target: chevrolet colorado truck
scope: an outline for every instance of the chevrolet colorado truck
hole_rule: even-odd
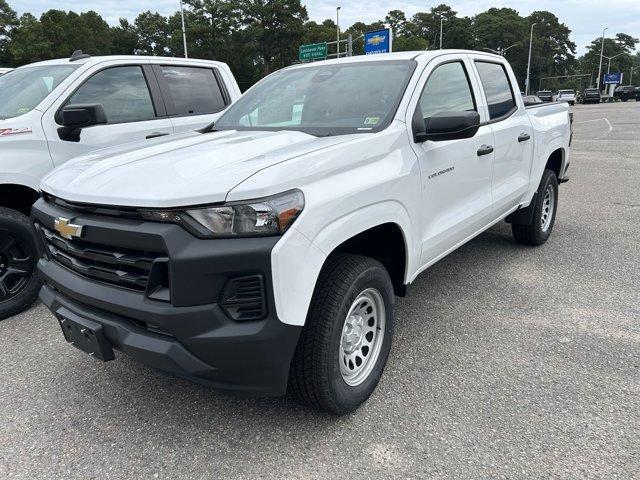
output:
[[[102,148],[140,140],[150,142],[157,137],[199,129],[217,119],[228,105],[240,96],[238,85],[226,64],[204,60],[131,56],[92,57],[77,50],[72,57],[30,64],[11,71],[0,77],[0,320],[23,310],[36,299],[40,286],[35,270],[37,259],[29,217],[31,206],[38,197],[39,182],[45,174],[75,156]]]
[[[44,284],[39,297],[53,313],[67,341],[96,359],[112,360],[117,349],[146,364],[215,388],[248,395],[281,395],[290,390],[309,405],[338,415],[351,411],[368,399],[379,381],[391,350],[394,327],[394,302],[425,269],[499,221],[510,221],[516,242],[541,246],[552,233],[559,198],[558,184],[567,180],[571,129],[567,103],[524,107],[512,69],[502,57],[471,51],[442,50],[373,55],[297,65],[275,72],[251,88],[211,126],[197,133],[80,156],[50,174],[40,183],[43,195],[31,211],[42,253],[38,265]]]

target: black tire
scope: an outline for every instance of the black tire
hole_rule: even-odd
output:
[[[544,171],[536,196],[531,224],[512,224],[512,232],[515,239],[518,243],[535,246],[541,245],[547,241],[552,231],[555,222],[558,202],[558,181],[555,172],[548,169]],[[545,197],[549,189],[553,192],[553,204],[550,209],[551,218],[546,228],[543,228],[543,220]]]
[[[392,343],[395,296],[391,280],[385,267],[376,260],[358,255],[335,254],[328,258],[319,276],[307,317],[292,363],[289,381],[289,390],[305,404],[339,416],[353,411],[369,398],[376,387],[384,370]],[[383,333],[377,358],[371,361],[372,369],[359,385],[352,386],[346,383],[340,368],[343,329],[350,309],[360,294],[372,288],[379,293],[384,305],[384,328],[377,329]]]
[[[0,320],[21,312],[32,304],[37,297],[41,284],[36,273],[37,253],[35,241],[35,233],[28,217],[12,209],[0,207]]]
[[[622,102],[627,102],[629,99],[630,98],[626,95],[623,95],[621,98]]]

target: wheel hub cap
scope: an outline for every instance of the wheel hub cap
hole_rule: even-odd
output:
[[[555,204],[555,193],[552,186],[550,184],[546,190],[542,205],[541,224],[542,231],[545,232],[548,230],[552,222]]]
[[[385,311],[384,302],[380,293],[375,289],[366,289],[357,296],[350,308],[343,326],[339,352],[340,371],[343,379],[348,385],[355,386],[364,382],[374,368],[381,349],[384,336],[385,320]]]

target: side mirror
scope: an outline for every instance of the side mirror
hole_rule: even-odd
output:
[[[101,104],[75,104],[64,107],[62,111],[62,123],[64,126],[58,129],[59,136],[61,140],[77,142],[80,140],[80,134],[83,128],[107,123],[107,117]]]
[[[428,140],[435,141],[439,141],[471,138],[476,134],[480,126],[480,117],[477,111],[456,111],[452,112],[440,112],[422,121],[424,128],[420,131],[420,123],[414,119],[414,140],[418,143],[422,143]]]

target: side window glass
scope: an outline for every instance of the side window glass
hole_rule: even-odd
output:
[[[166,86],[167,93],[170,98],[168,107],[170,115],[193,115],[215,113],[222,111],[226,106],[224,97],[213,70],[208,68],[173,66],[160,66],[162,78]]]
[[[448,111],[475,111],[476,109],[471,87],[464,67],[461,62],[453,62],[438,66],[431,74],[425,86],[420,98],[419,103],[424,119],[429,118],[438,113]]]
[[[66,104],[102,104],[109,124],[125,123],[156,119],[155,111],[148,87],[141,67],[137,66],[112,67],[97,73],[87,80],[68,100]]]
[[[509,79],[504,66],[500,64],[477,61],[476,65],[487,100],[490,118],[492,120],[508,114],[516,107],[516,103]]]

